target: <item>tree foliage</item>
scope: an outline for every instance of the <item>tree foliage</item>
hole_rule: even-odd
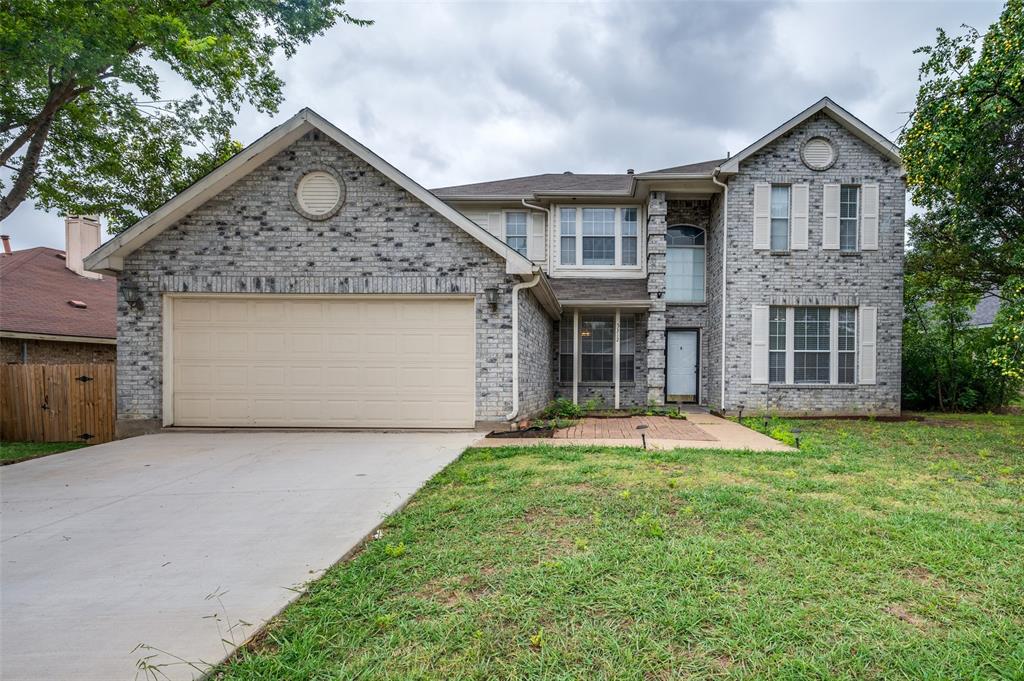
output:
[[[990,410],[1004,405],[1018,395],[1024,382],[1018,372],[1004,370],[1010,364],[1002,361],[1002,353],[1010,348],[1001,337],[1011,330],[1003,318],[990,328],[971,328],[969,321],[978,297],[951,282],[945,287],[936,287],[912,275],[905,282],[905,317],[903,335],[903,402],[905,407],[916,409],[936,409],[944,411]]]
[[[262,112],[275,112],[282,99],[282,82],[273,68],[277,56],[291,57],[297,48],[337,23],[368,24],[343,11],[344,0],[151,0],[140,4],[126,0],[0,0],[0,162],[10,179],[0,185],[0,220],[6,219],[27,197],[44,209],[109,216],[113,229],[125,228],[239,150],[228,134],[241,107],[247,104]],[[169,82],[192,92],[182,99],[160,99]]]
[[[925,214],[910,221],[912,250],[907,259],[908,270],[938,288],[943,278],[952,278],[979,295],[1001,289],[1008,278],[1024,276],[1024,0],[1009,0],[999,19],[983,37],[969,26],[961,36],[951,36],[939,29],[936,45],[917,50],[927,56],[920,70],[921,83],[914,110],[900,140],[913,202],[925,209]]]

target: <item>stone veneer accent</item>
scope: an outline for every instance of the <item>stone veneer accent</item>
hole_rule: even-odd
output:
[[[647,404],[663,405],[665,401],[666,304],[664,298],[665,291],[666,251],[666,234],[668,205],[665,192],[655,191],[650,193],[647,212],[647,246],[648,292],[651,301],[651,305],[647,321]]]
[[[901,372],[902,292],[905,184],[899,164],[885,158],[824,113],[820,113],[741,163],[740,172],[729,180],[729,207],[726,375],[725,411],[734,412],[740,404],[749,412],[766,409],[782,414],[894,414],[900,411]],[[750,384],[751,312],[755,303],[778,305],[867,305],[877,307],[877,379],[875,385],[831,386],[767,386]],[[810,186],[809,249],[778,256],[752,249],[753,189],[756,182],[790,183],[807,182]],[[823,185],[828,182],[846,184],[879,183],[879,250],[846,255],[821,249]],[[825,136],[838,150],[837,162],[826,171],[810,171],[800,160],[800,146],[812,136]]]
[[[145,308],[141,311],[132,310],[120,299],[118,313],[118,415],[120,432],[138,432],[159,427],[162,413],[162,293],[170,292],[267,293],[471,293],[476,295],[477,362],[477,420],[503,420],[511,408],[511,286],[520,279],[506,274],[504,260],[399,187],[373,168],[317,131],[309,133],[127,257],[121,278],[137,285]],[[346,203],[328,220],[312,222],[294,211],[289,198],[295,174],[325,164],[336,169],[346,184]],[[546,352],[550,341],[542,334],[522,336],[524,355]],[[547,399],[532,379],[525,381],[526,400],[530,406]],[[499,307],[493,312],[483,299],[484,289],[499,288]],[[529,325],[537,326],[532,309],[525,316]]]

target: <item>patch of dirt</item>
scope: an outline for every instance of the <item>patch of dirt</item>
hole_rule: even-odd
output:
[[[902,576],[910,580],[922,585],[934,588],[942,589],[946,588],[946,582],[941,578],[936,576],[925,568],[917,566],[901,572]]]
[[[919,629],[924,629],[928,627],[928,621],[913,614],[903,605],[899,603],[892,603],[884,608],[885,612],[905,622],[910,624]]]
[[[548,439],[553,438],[554,428],[529,428],[521,430],[509,431],[493,431],[487,434],[485,438],[517,439],[522,438],[541,438]]]

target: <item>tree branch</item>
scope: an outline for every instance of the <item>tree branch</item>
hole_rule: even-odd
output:
[[[40,122],[30,141],[20,170],[8,194],[0,202],[0,223],[4,220],[24,201],[33,182],[45,142],[53,122],[53,115]]]

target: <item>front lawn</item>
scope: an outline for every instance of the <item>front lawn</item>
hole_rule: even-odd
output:
[[[0,465],[11,464],[48,455],[72,450],[87,446],[87,444],[82,442],[1,442],[0,447]]]
[[[334,567],[248,647],[213,676],[222,679],[441,679],[900,678],[1022,678],[1024,672],[1024,419],[1018,416],[938,417],[929,422],[801,421],[803,449],[800,453],[753,454],[696,450],[649,452],[627,449],[538,447],[470,450],[427,485],[354,560]]]

